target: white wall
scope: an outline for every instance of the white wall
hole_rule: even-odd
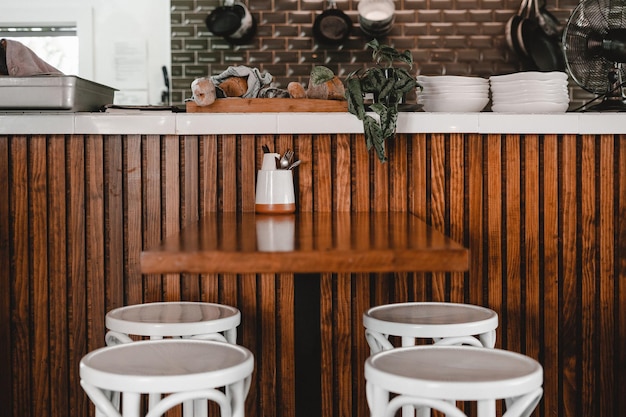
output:
[[[79,39],[79,75],[84,78],[122,90],[115,102],[122,104],[160,104],[161,94],[165,89],[162,66],[171,67],[170,28],[170,0],[49,0],[0,0],[0,24],[77,23]],[[120,98],[126,96],[126,101]]]

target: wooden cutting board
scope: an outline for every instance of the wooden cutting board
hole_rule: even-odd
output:
[[[207,106],[199,106],[193,101],[186,102],[186,111],[189,113],[247,113],[302,112],[348,112],[347,101],[332,100],[310,99],[274,98],[256,98],[252,99],[236,98],[224,98],[216,100],[213,104]]]

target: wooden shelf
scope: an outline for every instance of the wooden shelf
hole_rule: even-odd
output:
[[[207,106],[198,106],[195,102],[191,101],[186,103],[186,111],[189,113],[247,113],[302,112],[348,112],[347,101],[332,100],[310,99],[274,98],[258,98],[254,99],[234,98],[217,99],[213,104]]]

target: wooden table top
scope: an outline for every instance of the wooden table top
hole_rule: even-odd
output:
[[[279,273],[368,272],[454,272],[467,270],[469,265],[468,250],[432,228],[413,214],[404,212],[361,212],[301,213],[293,215],[261,215],[253,213],[212,213],[201,219],[198,223],[187,226],[179,233],[166,238],[159,246],[145,250],[141,255],[141,271],[146,274],[157,273]]]

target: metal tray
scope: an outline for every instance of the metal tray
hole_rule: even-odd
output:
[[[25,111],[32,110],[40,111],[44,110],[77,112],[84,111],[99,111],[104,105],[113,103],[114,95],[116,89],[75,76],[43,75],[18,77],[8,76],[0,76],[0,111],[11,110]]]

